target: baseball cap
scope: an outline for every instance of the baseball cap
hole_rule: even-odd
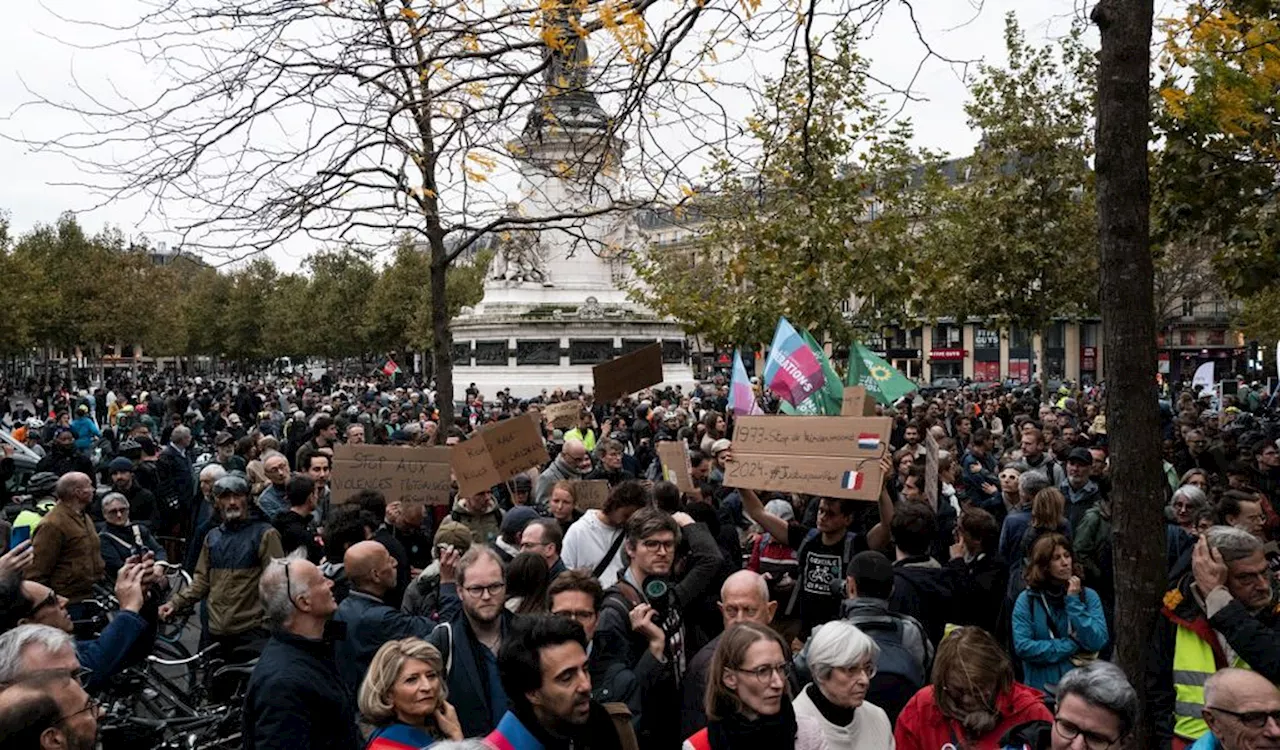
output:
[[[1067,463],[1078,463],[1088,465],[1092,465],[1092,456],[1087,449],[1078,447],[1071,450],[1067,459]]]
[[[215,435],[215,445],[220,446],[235,442],[234,437],[229,432],[221,431]]]

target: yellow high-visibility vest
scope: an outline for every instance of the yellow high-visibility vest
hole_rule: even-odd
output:
[[[1212,646],[1194,631],[1177,624],[1173,660],[1173,679],[1175,691],[1174,721],[1174,734],[1188,740],[1197,740],[1210,730],[1202,717],[1204,706],[1204,684],[1217,669]],[[1231,666],[1244,669],[1251,668],[1237,655]]]

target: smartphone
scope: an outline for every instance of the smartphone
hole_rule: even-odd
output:
[[[32,527],[28,525],[13,527],[8,548],[11,550],[31,538]]]

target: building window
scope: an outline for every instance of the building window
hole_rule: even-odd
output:
[[[1045,330],[1044,337],[1044,347],[1051,349],[1062,349],[1065,345],[1065,325],[1062,321],[1048,324]]]
[[[1215,330],[1210,330],[1206,332],[1206,345],[1211,346],[1225,346],[1226,342],[1225,331],[1220,329]]]
[[[1016,349],[1028,349],[1031,345],[1031,337],[1029,329],[1018,327],[1012,327],[1010,333],[1010,347]]]
[[[1196,332],[1193,330],[1182,330],[1179,337],[1180,345],[1186,347],[1192,347],[1197,345],[1196,340]]]
[[[1086,347],[1097,347],[1099,335],[1099,324],[1095,323],[1081,323],[1080,328],[1081,346]]]
[[[1182,300],[1182,317],[1194,317],[1196,313],[1196,299],[1184,297]]]
[[[961,346],[962,338],[962,331],[960,327],[952,324],[939,324],[934,326],[932,336],[932,347],[935,349],[941,349],[956,348]]]

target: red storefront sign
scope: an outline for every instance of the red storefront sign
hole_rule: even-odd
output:
[[[982,361],[974,363],[974,380],[981,382],[995,382],[1000,380],[1000,363],[993,361]]]
[[[1081,358],[1081,371],[1096,371],[1096,347],[1082,347]]]
[[[947,348],[945,349],[933,349],[930,353],[930,361],[963,361],[966,355],[966,350],[959,348]]]

